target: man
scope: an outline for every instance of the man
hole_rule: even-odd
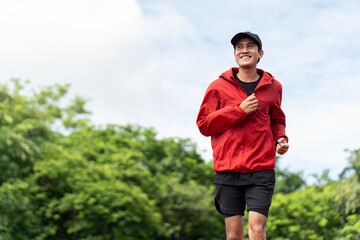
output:
[[[216,208],[225,218],[226,235],[228,240],[243,239],[243,217],[246,205],[249,218],[249,236],[250,240],[266,239],[266,223],[275,184],[275,166],[276,152],[281,155],[287,152],[289,146],[287,137],[285,133],[285,116],[281,108],[282,90],[282,85],[269,73],[257,68],[257,64],[263,56],[262,43],[258,35],[250,32],[240,32],[230,40],[234,48],[234,57],[239,67],[231,69],[221,74],[219,78],[211,83],[206,91],[197,119],[197,124],[201,133],[206,136],[211,136],[211,142],[213,150],[216,189],[215,202]]]

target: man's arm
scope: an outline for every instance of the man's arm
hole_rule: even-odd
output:
[[[247,115],[256,110],[258,103],[256,98],[254,94],[250,96],[246,99],[239,105],[235,106],[227,106],[223,108],[220,108],[220,101],[214,91],[208,90],[205,95],[202,103],[200,109],[197,119],[197,124],[201,133],[206,136],[213,136],[221,133],[229,129],[246,118]]]
[[[279,90],[279,96],[277,100],[271,110],[270,115],[271,127],[274,139],[276,143],[276,152],[281,155],[285,154],[288,150],[289,146],[288,142],[288,138],[285,134],[285,128],[286,124],[285,115],[282,110],[281,108],[282,92],[282,87],[280,87]]]

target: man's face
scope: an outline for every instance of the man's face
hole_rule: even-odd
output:
[[[243,38],[239,40],[235,46],[235,49],[234,53],[235,59],[240,68],[251,68],[255,66],[255,68],[258,61],[263,55],[263,50],[258,51],[258,46],[255,42],[255,41],[249,38]]]

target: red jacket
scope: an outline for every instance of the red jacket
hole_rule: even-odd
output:
[[[221,171],[250,172],[262,170],[274,169],[276,156],[275,147],[275,143],[282,135],[288,140],[285,134],[285,115],[281,109],[282,85],[270,74],[260,69],[256,70],[263,75],[254,92],[258,101],[258,106],[257,110],[247,115],[243,109],[239,107],[242,101],[248,97],[242,86],[234,79],[233,70],[239,68],[233,68],[220,75],[219,79],[216,80],[210,84],[206,92],[197,117],[197,124],[201,133],[206,136],[211,136],[211,142],[213,150],[214,164],[214,171]]]

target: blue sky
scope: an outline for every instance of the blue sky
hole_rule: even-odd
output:
[[[58,83],[72,83],[70,96],[80,95],[91,100],[87,106],[93,113],[92,118],[95,124],[115,123],[120,124],[130,123],[155,128],[160,137],[175,136],[193,139],[206,160],[211,159],[210,139],[200,135],[195,124],[198,109],[207,86],[223,72],[236,65],[230,40],[235,33],[246,30],[254,31],[261,37],[265,54],[258,67],[272,73],[283,85],[283,108],[287,116],[287,133],[290,139],[290,150],[281,160],[280,165],[294,171],[303,171],[305,177],[312,173],[320,173],[325,169],[330,169],[330,174],[334,179],[346,165],[348,155],[343,149],[360,149],[360,93],[360,29],[357,25],[360,21],[360,2],[355,0],[334,1],[330,0],[304,1],[295,0],[255,1],[224,0],[220,1],[140,0],[76,0],[49,1],[43,0],[5,0],[0,2],[0,67],[0,81],[4,82],[13,76],[31,80],[33,87]]]

